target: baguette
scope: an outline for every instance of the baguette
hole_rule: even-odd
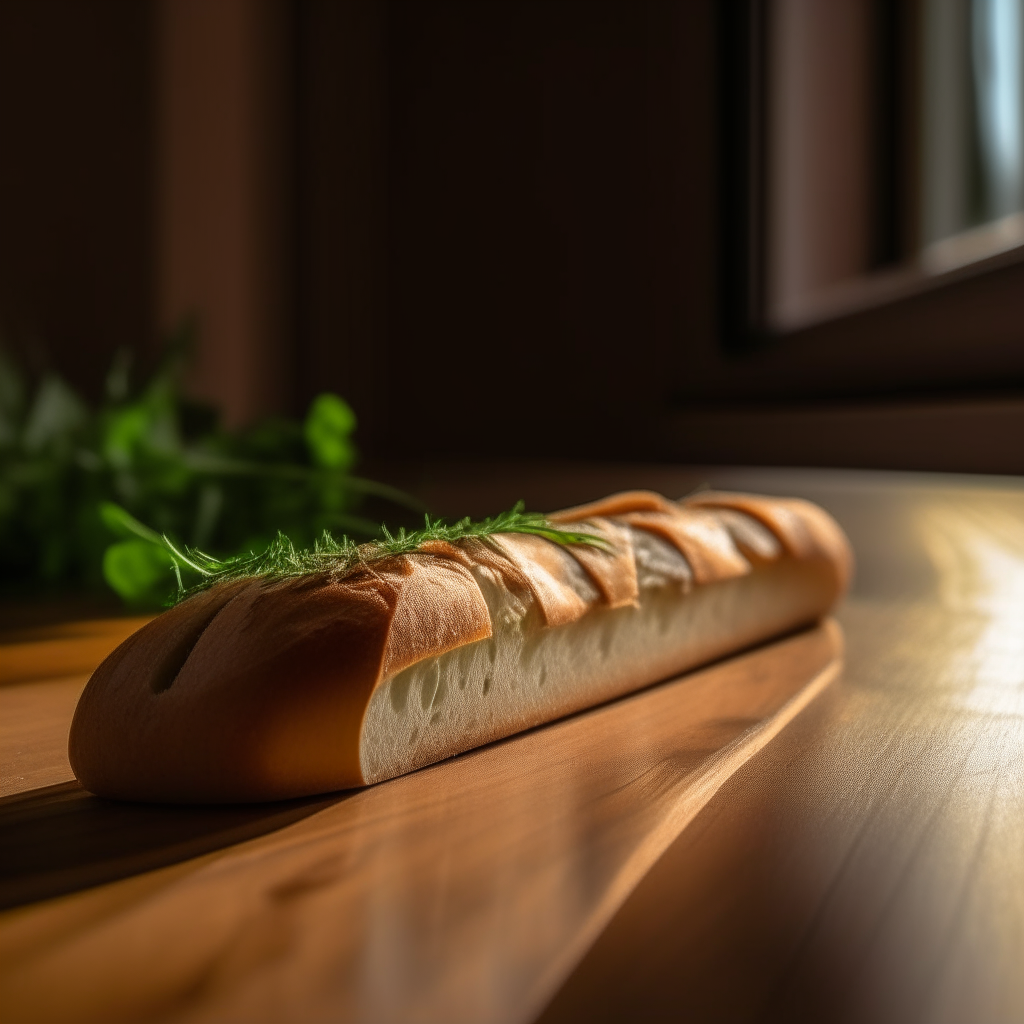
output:
[[[603,546],[558,544],[537,535],[513,533],[426,543],[412,553],[378,558],[342,573],[323,572],[289,579],[244,579],[216,585],[159,616],[121,644],[97,669],[82,694],[71,728],[68,753],[76,775],[87,789],[104,797],[165,802],[226,802],[282,799],[372,784],[638,689],[822,618],[847,588],[853,562],[841,529],[824,511],[805,501],[706,491],[676,503],[651,492],[629,492],[548,516],[559,529],[570,525],[601,538]]]

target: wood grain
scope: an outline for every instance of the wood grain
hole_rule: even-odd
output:
[[[90,674],[115,647],[153,617],[136,616],[60,624],[11,632],[0,638],[0,686],[40,679]]]
[[[335,796],[327,807],[275,832],[168,868],[6,913],[0,920],[0,999],[17,1020],[28,1021],[528,1020],[535,1015],[649,867],[730,775],[758,751],[827,685],[840,669],[841,632],[831,623],[606,706],[373,788]],[[48,812],[24,815],[25,797],[13,803],[12,823],[29,844],[53,847],[39,834]],[[130,860],[134,849],[122,839],[107,852]],[[152,866],[150,848],[134,851],[140,870]],[[140,809],[125,807],[125,821]]]
[[[836,638],[808,633],[622,701],[364,792],[334,795],[320,808],[274,807],[263,820],[181,818],[146,824],[151,808],[97,808],[74,786],[35,789],[0,802],[10,877],[9,897],[121,879],[0,913],[1,1004],[10,1020],[312,1021],[583,1020],[930,1022],[1024,1022],[1024,487],[1020,481],[843,472],[562,466],[461,472],[447,512],[493,511],[524,495],[532,507],[563,507],[624,487],[652,487],[678,496],[698,484],[809,497],[833,511],[850,535],[858,558],[855,591],[839,615],[846,642],[845,667],[773,740],[751,753],[824,679]],[[39,739],[65,728],[40,695]]]
[[[16,906],[139,874],[141,872],[173,864],[265,834],[302,819],[333,802],[328,796],[275,803],[227,807],[130,804],[102,800],[85,791],[76,780],[48,786],[0,800],[0,824],[5,838],[0,850],[0,909]]]
[[[116,646],[153,617],[149,615],[64,623],[6,632],[0,636],[0,800],[21,793],[74,781],[67,754],[69,726],[79,697],[90,674]]]
[[[70,724],[77,702],[89,676],[74,676],[0,688],[0,798],[74,780],[67,753]]]

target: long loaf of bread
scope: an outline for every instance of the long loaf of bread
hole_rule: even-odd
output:
[[[178,802],[261,801],[325,792],[377,782],[622,695],[812,622],[826,614],[848,586],[853,559],[842,531],[823,510],[805,501],[706,491],[677,504],[651,492],[628,492],[548,517],[601,537],[605,547],[559,544],[528,533],[429,543],[413,553],[380,558],[342,574],[323,573],[282,580],[251,579],[220,584],[167,611],[121,644],[96,671],[80,699],[70,733],[69,758],[77,777],[91,792],[113,798]]]

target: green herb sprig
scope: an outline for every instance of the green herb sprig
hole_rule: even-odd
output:
[[[278,580],[316,574],[328,574],[339,577],[387,557],[416,552],[429,542],[442,541],[455,544],[472,537],[485,541],[498,534],[532,534],[562,545],[582,544],[607,549],[607,542],[599,536],[584,532],[563,530],[551,524],[543,514],[526,512],[521,500],[512,509],[476,522],[466,517],[453,524],[425,515],[423,530],[407,531],[402,527],[394,535],[383,525],[381,539],[359,545],[344,535],[339,542],[326,529],[310,548],[299,550],[283,531],[263,550],[221,560],[186,545],[176,544],[165,535],[158,534],[112,503],[104,505],[103,514],[110,527],[123,535],[130,534],[153,549],[154,565],[173,570],[179,588],[174,603],[216,584],[245,579]],[[195,579],[186,586],[182,573]]]

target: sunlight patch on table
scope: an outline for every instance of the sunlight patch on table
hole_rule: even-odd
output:
[[[945,506],[922,509],[917,525],[926,550],[938,575],[938,592],[941,604],[966,616],[978,617],[980,628],[973,646],[960,655],[955,669],[964,681],[958,705],[981,713],[1024,716],[1024,524],[1018,518],[997,510],[961,509]]]

